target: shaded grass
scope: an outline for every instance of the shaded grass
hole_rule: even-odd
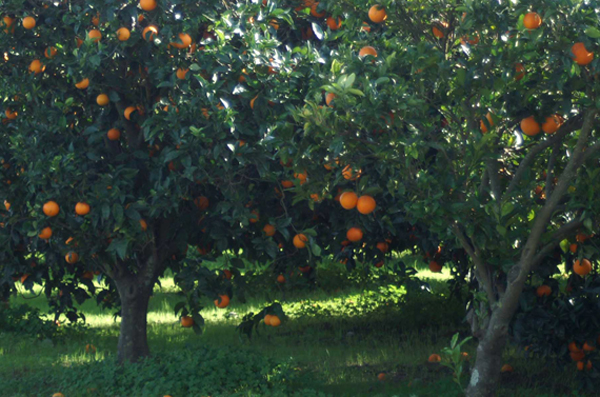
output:
[[[464,310],[459,302],[446,298],[448,273],[434,274],[420,266],[419,276],[429,282],[433,293],[410,294],[404,302],[405,289],[392,285],[380,285],[372,280],[350,281],[343,269],[336,264],[329,264],[322,273],[328,288],[279,289],[268,273],[259,282],[269,288],[248,297],[245,303],[233,301],[227,310],[216,309],[208,300],[202,313],[206,320],[206,327],[202,336],[181,328],[172,309],[181,300],[171,278],[162,279],[150,302],[148,336],[151,349],[157,357],[175,352],[206,347],[229,348],[291,364],[296,372],[290,387],[299,392],[307,388],[333,395],[380,395],[457,396],[461,394],[448,369],[437,365],[428,365],[427,356],[440,352],[456,331],[467,336],[468,330],[463,322]],[[26,384],[41,372],[48,373],[47,380],[58,379],[69,367],[90,365],[99,360],[114,360],[118,334],[118,324],[111,313],[104,312],[91,300],[79,307],[86,315],[89,329],[63,344],[54,344],[50,341],[39,341],[13,334],[2,334],[0,341],[0,382],[16,379]],[[568,395],[574,384],[573,373],[545,367],[543,363],[528,359],[510,348],[506,358],[515,368],[515,373],[504,377],[499,395],[515,396]],[[291,319],[278,328],[261,326],[251,341],[237,333],[235,328],[244,314],[258,311],[273,298],[284,299],[282,306]],[[14,299],[11,304],[26,303],[44,310],[48,308],[43,297],[29,299],[31,292]],[[93,344],[97,349],[95,354],[85,354],[85,344]],[[386,382],[377,382],[377,373],[386,373]],[[468,344],[466,350],[474,357],[474,344]],[[385,275],[387,271],[383,268],[375,273]]]

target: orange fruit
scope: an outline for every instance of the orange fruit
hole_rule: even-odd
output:
[[[118,129],[112,128],[107,133],[107,135],[108,139],[112,141],[119,140],[120,138],[121,133]]]
[[[592,363],[589,359],[586,364],[586,367],[585,367],[587,371],[590,371],[592,368]]]
[[[376,207],[376,202],[371,196],[367,195],[364,195],[359,198],[358,199],[356,206],[357,210],[362,214],[366,215],[371,213],[372,212],[373,212]]]
[[[353,192],[349,191],[341,194],[339,201],[341,205],[344,209],[348,210],[352,209],[356,207],[358,202],[358,196]]]
[[[557,131],[561,124],[560,117],[559,115],[551,115],[553,116],[548,116],[545,121],[542,125],[542,129],[545,133],[550,134],[551,134]]]
[[[85,350],[87,354],[92,354],[96,352],[96,347],[92,344],[86,344]]]
[[[331,103],[334,99],[337,96],[333,93],[328,93],[325,98],[326,105],[331,107]]]
[[[431,272],[437,273],[441,272],[442,268],[442,266],[435,261],[431,261],[429,264],[429,268]]]
[[[315,2],[311,7],[311,11],[310,12],[313,17],[321,18],[325,16],[326,12],[325,11],[319,12],[318,13],[317,8],[319,4],[319,2]]]
[[[342,171],[342,173],[343,177],[347,180],[351,180],[353,181],[357,179],[361,176],[362,172],[360,169],[355,173],[351,166],[347,165]]]
[[[534,30],[540,27],[542,23],[542,20],[538,13],[532,12],[528,12],[525,16],[523,20],[523,24],[525,28],[530,30]]]
[[[379,373],[377,377],[379,381],[384,381],[386,378],[386,374],[384,373]]]
[[[158,28],[154,25],[150,25],[143,29],[142,35],[143,39],[149,41],[154,41],[154,40],[158,34]]]
[[[258,222],[260,218],[259,211],[257,210],[252,210],[251,213],[251,217],[250,215],[249,222],[252,223],[256,223]]]
[[[329,28],[333,31],[337,30],[341,27],[342,23],[342,22],[341,18],[334,18],[330,16],[330,17],[327,18],[326,23]]]
[[[93,29],[88,32],[88,38],[93,39],[93,42],[99,42],[102,37],[102,35],[100,31],[96,29]]]
[[[441,22],[443,23],[435,23],[433,27],[432,28],[432,32],[435,37],[439,39],[443,38],[445,35],[445,29],[447,29],[449,25],[445,22]]]
[[[301,185],[305,183],[307,180],[307,175],[306,170],[305,172],[299,173],[294,173],[294,177],[299,180]]]
[[[539,123],[535,120],[534,116],[529,116],[521,121],[520,125],[522,132],[526,135],[530,136],[534,136],[540,133],[541,131],[541,127]]]
[[[156,0],[140,0],[140,6],[143,10],[148,11],[152,11],[157,7],[157,3]]]
[[[294,236],[293,240],[293,244],[296,248],[301,249],[306,247],[306,242],[308,242],[308,238],[303,234],[298,234]]]
[[[480,129],[483,135],[484,134],[488,132],[488,129],[484,121],[482,119],[480,122]],[[494,124],[491,113],[489,111],[486,115],[486,118],[489,123],[490,127],[493,128],[494,126]]]
[[[186,75],[189,70],[189,69],[178,68],[176,72],[176,75],[178,79],[183,80],[186,78]]]
[[[538,297],[549,296],[551,295],[552,291],[551,287],[550,287],[546,285],[540,285],[536,290],[536,294]]]
[[[363,233],[361,229],[357,227],[351,227],[347,232],[346,236],[348,240],[352,242],[356,242],[360,241],[363,237]]]
[[[377,51],[374,47],[370,46],[364,46],[359,52],[359,57],[363,58],[368,55],[375,57],[379,56],[378,55]]]
[[[269,314],[265,315],[265,316],[263,320],[265,324],[266,325],[270,325],[270,324],[272,317],[275,317],[272,315]]]
[[[274,235],[276,232],[276,228],[272,225],[268,224],[264,226],[263,230],[265,234],[265,235],[270,237]]]
[[[64,394],[63,394],[59,392],[60,393],[55,393],[51,396],[54,397],[65,397]]]
[[[130,34],[131,34],[129,29],[125,27],[122,27],[118,29],[116,33],[119,41],[126,41],[130,38]]]
[[[384,263],[383,261],[381,261],[377,262],[374,266],[377,268],[379,268],[383,267]]]
[[[50,46],[46,48],[44,52],[44,56],[48,59],[50,59],[54,57],[57,53],[57,51],[56,47]]]
[[[278,316],[274,315],[273,315],[270,320],[269,325],[273,326],[274,327],[278,327],[281,323],[281,321]]]
[[[573,361],[582,361],[585,357],[585,353],[582,351],[578,351],[576,352],[572,352],[571,351],[570,356]]]
[[[578,249],[578,245],[575,243],[571,243],[573,244],[570,244],[569,248],[571,253],[576,253],[577,249]]]
[[[597,348],[593,347],[595,346],[589,345],[586,341],[583,346],[583,351],[587,352],[591,352],[595,350]]]
[[[169,43],[174,47],[180,49],[184,49],[189,47],[192,43],[192,39],[190,35],[185,33],[179,33],[178,36],[179,41],[182,43],[176,42]]]
[[[578,361],[577,364],[577,370],[579,371],[583,371],[584,369],[584,365],[583,361]]]
[[[43,229],[42,230],[38,237],[41,239],[47,240],[51,238],[52,234],[52,229],[49,227],[47,227]]]
[[[89,79],[87,78],[84,79],[75,84],[76,88],[81,89],[81,90],[85,89],[89,87]]]
[[[124,116],[127,120],[131,120],[131,117],[132,113],[138,110],[137,107],[132,106],[128,106],[124,111]]]
[[[290,188],[294,186],[294,184],[293,182],[288,180],[285,180],[281,182],[282,186],[285,188]]]
[[[524,67],[523,64],[519,63],[515,64],[515,73],[516,71],[515,78],[518,82],[519,81],[523,78],[526,72]]]
[[[31,17],[32,16],[28,16],[24,18],[22,22],[23,27],[28,30],[32,29],[36,26],[36,22],[35,18]]]
[[[41,61],[37,60],[33,60],[30,64],[28,69],[30,73],[35,73],[36,75],[44,71],[45,69],[45,65],[42,64]]]
[[[387,19],[387,15],[386,11],[384,7],[379,5],[374,5],[369,9],[368,14],[369,19],[374,23],[381,23]]]
[[[68,252],[65,257],[66,262],[70,264],[74,264],[78,262],[79,257],[77,253],[72,251],[70,252]]]
[[[428,362],[433,363],[437,363],[441,362],[441,358],[440,355],[436,354],[431,354],[428,359]]]
[[[573,271],[577,274],[581,276],[585,276],[591,272],[592,268],[591,262],[587,259],[583,259],[580,261],[581,260],[576,260],[573,265]]]
[[[99,94],[101,95],[98,95],[96,100],[98,105],[100,106],[104,106],[108,105],[110,101],[108,95],[104,94]]]
[[[250,105],[251,109],[254,109],[255,101],[258,97],[258,95],[256,96],[252,99],[251,98]]]
[[[204,196],[200,196],[195,199],[194,200],[194,204],[202,211],[206,210],[209,206],[210,202],[208,198]]]
[[[87,215],[90,211],[90,205],[84,202],[79,202],[76,204],[75,211],[76,213],[81,216]]]
[[[389,246],[387,242],[379,242],[376,244],[376,248],[380,250],[383,253],[387,253],[389,250]]]
[[[49,217],[53,217],[57,215],[58,215],[60,209],[58,204],[54,201],[49,201],[44,204],[42,209],[43,209],[44,214],[48,216]]]
[[[576,241],[582,243],[586,241],[586,240],[591,237],[583,233],[578,233],[576,236]]]
[[[192,317],[188,316],[182,316],[180,322],[181,322],[181,326],[187,328],[192,327],[194,324]]]
[[[147,231],[148,226],[147,222],[143,219],[140,219],[139,223],[141,228],[143,232]]]
[[[4,205],[6,209],[6,211],[10,211],[11,205],[11,203],[5,200],[4,201]]]
[[[508,373],[513,372],[513,367],[509,364],[504,364],[501,368],[501,373]]]
[[[584,43],[578,42],[573,45],[571,49],[573,56],[575,62],[580,65],[584,66],[592,62],[594,58],[593,52],[589,52],[585,47]]]
[[[232,273],[230,270],[226,269],[224,271],[223,269],[224,277],[229,280],[231,279],[233,274]]]
[[[7,109],[5,110],[5,114],[7,118],[7,119],[12,120],[16,119],[18,115],[18,113],[11,110],[11,109]]]
[[[6,34],[13,33],[14,33],[15,27],[13,24],[14,24],[14,19],[8,16],[4,16],[3,19],[3,24],[5,28],[4,31]],[[12,29],[9,28],[13,27],[12,28]]]
[[[573,341],[568,344],[568,351],[571,352],[577,353],[581,351],[581,349],[577,346],[576,342]]]
[[[371,28],[367,22],[363,22],[363,23],[360,30],[361,32],[365,32],[369,33],[371,30]]]
[[[284,281],[286,281],[284,276],[282,275],[278,275],[277,280],[278,283],[282,283],[282,284],[286,282]]]
[[[225,308],[229,305],[230,301],[230,300],[229,296],[225,295],[219,295],[219,298],[221,299],[216,299],[214,302],[217,307],[220,308]]]

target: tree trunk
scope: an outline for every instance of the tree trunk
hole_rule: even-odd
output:
[[[121,300],[121,318],[120,333],[118,343],[118,359],[119,363],[130,362],[136,362],[140,359],[149,356],[150,353],[147,341],[147,317],[148,305],[153,285],[148,287],[137,277],[131,277],[131,278],[116,280],[117,287]]]
[[[496,396],[500,378],[500,373],[502,365],[502,355],[506,342],[508,325],[499,327],[489,327],[483,339],[478,343],[476,361],[471,373],[471,377],[466,394],[469,397],[489,397]]]

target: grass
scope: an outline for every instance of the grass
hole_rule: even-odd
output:
[[[226,310],[216,309],[208,300],[202,313],[206,321],[205,331],[201,336],[180,327],[172,309],[180,299],[171,277],[163,278],[150,302],[148,335],[150,347],[156,357],[169,357],[175,352],[194,351],[208,347],[226,351],[245,352],[258,360],[263,358],[288,365],[293,373],[289,380],[285,394],[308,389],[331,395],[459,396],[461,392],[452,381],[451,373],[444,366],[427,364],[427,357],[446,346],[454,333],[468,334],[462,306],[457,300],[448,299],[446,283],[450,273],[435,274],[420,268],[419,277],[428,282],[432,291],[406,295],[404,288],[379,282],[374,278],[350,280],[346,271],[330,263],[321,275],[327,288],[286,290],[285,295],[270,281],[273,275],[263,275],[262,283],[270,287],[248,298],[246,303],[233,302]],[[86,315],[88,328],[74,335],[65,343],[54,344],[50,341],[37,341],[25,336],[6,333],[0,338],[0,384],[30,384],[41,381],[34,376],[44,373],[48,374],[43,381],[56,388],[62,385],[52,383],[70,369],[91,366],[114,359],[118,335],[118,323],[111,313],[103,312],[89,300],[79,307]],[[515,367],[515,373],[505,376],[498,395],[523,396],[549,396],[568,395],[574,384],[574,374],[561,368],[553,369],[524,357],[516,351],[508,349],[506,360]],[[244,314],[258,311],[273,299],[280,299],[284,310],[291,319],[278,328],[261,326],[251,341],[237,332],[236,328]],[[48,308],[43,297],[34,297],[35,290],[20,295],[12,300],[11,305],[26,303],[44,311]],[[85,354],[86,344],[93,344],[97,349],[96,354]],[[475,345],[467,344],[466,350],[473,358]],[[30,393],[22,391],[14,395],[37,395],[33,385]],[[386,382],[377,381],[377,373],[386,373]],[[82,389],[80,395],[94,395],[86,390]],[[90,367],[88,373],[104,370]],[[179,361],[176,365],[187,366],[186,362]],[[225,364],[235,370],[237,364]]]

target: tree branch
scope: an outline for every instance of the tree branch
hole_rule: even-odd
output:
[[[583,221],[572,221],[565,224],[558,229],[550,236],[550,240],[535,256],[532,261],[534,263],[533,268],[537,267],[544,257],[553,251],[558,243],[563,240],[566,236],[571,234],[575,231],[583,226]]]

